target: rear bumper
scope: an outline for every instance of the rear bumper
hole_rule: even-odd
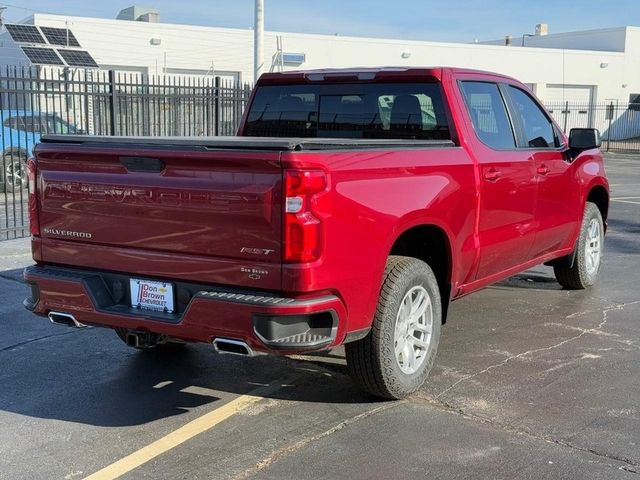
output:
[[[345,336],[346,309],[338,297],[330,295],[299,299],[279,297],[271,294],[218,288],[176,281],[177,312],[173,314],[140,310],[130,307],[126,287],[130,276],[106,272],[38,265],[26,268],[24,274],[25,281],[31,285],[31,296],[24,301],[25,307],[36,314],[45,316],[54,311],[71,315],[82,324],[112,328],[124,328],[155,333],[194,342],[211,342],[217,338],[243,340],[255,351],[278,353],[292,353],[326,349],[341,343]]]

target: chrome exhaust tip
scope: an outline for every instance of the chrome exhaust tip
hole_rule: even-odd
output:
[[[58,325],[62,325],[75,328],[82,328],[87,326],[81,323],[75,319],[73,315],[65,313],[59,312],[50,312],[48,315],[49,320],[53,323]]]
[[[225,354],[231,354],[245,356],[255,356],[258,354],[252,350],[246,342],[239,340],[223,338],[216,338],[213,342],[213,346],[218,353]]]

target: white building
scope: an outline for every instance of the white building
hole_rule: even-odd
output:
[[[624,106],[636,97],[640,100],[640,27],[628,27],[555,34],[547,34],[543,25],[535,36],[514,37],[507,46],[505,40],[472,44],[431,42],[278,32],[265,32],[265,71],[278,70],[370,66],[425,66],[429,65],[458,66],[488,70],[513,76],[528,84],[541,100],[548,104],[571,102],[588,106],[613,102]],[[75,50],[87,51],[100,68],[148,74],[173,74],[219,76],[246,82],[253,82],[253,31],[249,29],[220,28],[160,23],[157,11],[132,7],[121,12],[117,19],[74,17],[44,14],[35,14],[25,20],[25,24],[69,30],[79,43]],[[24,53],[25,43],[15,43],[6,32],[0,35],[0,64],[29,65],[33,63]],[[594,124],[587,112],[581,124]]]

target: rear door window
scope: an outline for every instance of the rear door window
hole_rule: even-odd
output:
[[[321,137],[387,139],[450,139],[449,129],[439,84],[433,83],[409,84],[393,83],[363,84],[263,86],[258,88],[248,116],[245,132],[245,136],[290,137]]]
[[[42,128],[40,116],[36,114],[37,115],[31,115],[22,117],[23,130],[30,133],[35,133],[39,134],[42,132]]]
[[[470,115],[476,133],[481,141],[488,146],[498,150],[515,149],[515,141],[514,132],[508,116],[505,104],[497,84],[489,82],[462,81],[461,86],[466,105]]]
[[[76,129],[67,122],[56,116],[50,115],[45,116],[47,117],[42,117],[41,120],[43,127],[43,132],[57,134],[72,134],[76,133]]]

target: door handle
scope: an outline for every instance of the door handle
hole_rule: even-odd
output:
[[[546,176],[550,171],[550,169],[545,165],[543,164],[537,167],[537,172],[539,175]]]
[[[496,168],[490,168],[490,169],[484,172],[484,179],[488,181],[493,182],[497,181],[501,176],[502,175],[500,171],[495,169]]]

